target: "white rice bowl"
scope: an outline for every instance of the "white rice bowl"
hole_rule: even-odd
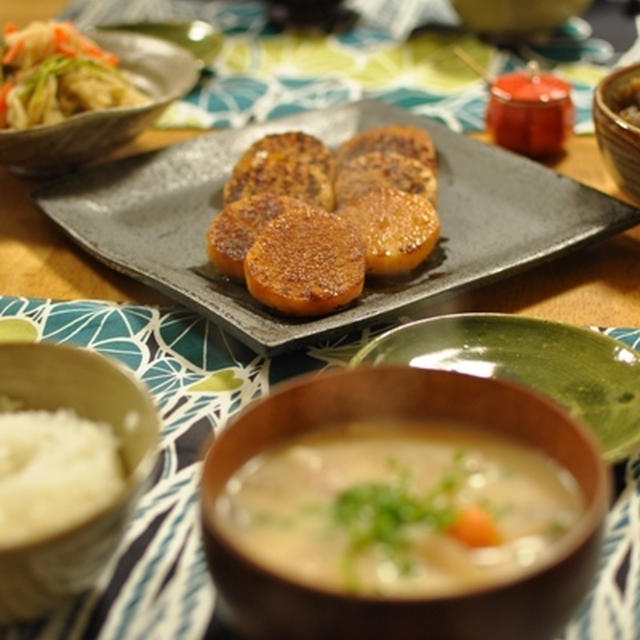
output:
[[[0,549],[31,543],[66,530],[85,521],[109,506],[125,487],[125,474],[119,451],[119,443],[110,426],[79,417],[73,410],[62,409],[57,411],[19,411],[0,413]]]

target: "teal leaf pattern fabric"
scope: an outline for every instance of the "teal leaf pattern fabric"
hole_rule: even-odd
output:
[[[460,27],[445,0],[411,1],[407,11],[436,25],[436,29],[407,30],[404,11],[381,2],[354,2],[362,17],[353,27],[341,32],[318,37],[284,32],[269,23],[264,3],[239,0],[76,0],[64,9],[61,17],[74,19],[80,26],[129,21],[203,19],[216,26],[223,36],[223,48],[215,60],[208,65],[195,89],[160,119],[157,126],[239,127],[251,123],[366,97],[375,97],[446,124],[458,131],[483,130],[488,86],[456,57],[455,47],[462,48],[491,76],[522,67],[532,59],[566,77],[573,84],[577,133],[592,132],[591,100],[594,86],[617,60],[612,45],[591,35],[591,27],[584,21],[573,18],[544,41],[502,48],[469,35]],[[416,7],[421,4],[426,8],[422,17]]]

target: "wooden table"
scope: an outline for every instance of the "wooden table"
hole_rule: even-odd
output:
[[[435,312],[468,311],[490,311],[514,313],[584,325],[615,326],[640,326],[640,226],[629,231],[526,272],[483,288],[447,303]],[[0,167],[0,294],[61,299],[87,298],[157,304],[169,302],[166,298],[148,287],[108,269],[76,247],[29,199],[29,190],[35,183],[15,177]],[[605,192],[624,199],[606,173],[593,136],[580,136],[569,140],[564,156],[547,163],[558,171]],[[23,24],[33,19],[54,16],[67,0],[30,0],[22,3],[3,3],[0,7],[0,23],[10,20]],[[198,133],[190,131],[152,131],[143,134],[121,153],[130,153],[165,145]],[[486,141],[486,135],[480,133],[479,138]]]

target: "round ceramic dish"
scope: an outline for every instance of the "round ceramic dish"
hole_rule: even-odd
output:
[[[9,165],[22,174],[41,175],[61,173],[69,168],[89,161],[106,159],[108,153],[127,143],[155,121],[170,103],[188,92],[195,84],[199,76],[199,65],[195,58],[185,49],[167,41],[135,33],[114,31],[96,31],[86,33],[103,48],[116,54],[120,60],[119,66],[130,74],[138,87],[150,96],[149,102],[133,107],[119,107],[81,113],[55,124],[35,126],[20,130],[0,130],[0,164]]]
[[[594,92],[593,105],[594,122],[597,141],[605,166],[618,186],[640,203],[640,127],[634,125],[619,114],[621,89],[633,78],[640,78],[640,62],[614,70],[600,81]]]
[[[610,461],[620,461],[640,445],[640,356],[622,343],[593,331],[559,323],[505,314],[459,314],[418,321],[395,328],[379,336],[363,347],[352,359],[351,365],[394,363],[406,363],[416,367],[455,370],[485,377],[503,377],[513,379],[547,393],[592,428],[602,447],[605,458]]]
[[[311,640],[351,640],[361,638],[476,640],[550,640],[560,633],[591,586],[600,555],[600,540],[609,497],[609,478],[595,439],[583,426],[544,395],[508,381],[405,366],[383,366],[316,372],[286,382],[236,416],[208,448],[203,467],[201,495],[201,515],[205,554],[216,588],[216,612],[224,623],[246,639]],[[584,512],[545,560],[528,567],[516,575],[491,584],[433,597],[385,598],[310,586],[271,571],[246,555],[221,526],[214,505],[232,474],[252,457],[286,437],[349,420],[372,419],[449,420],[488,430],[499,436],[513,438],[554,458],[574,476],[584,496]]]
[[[145,488],[155,461],[160,423],[153,401],[143,385],[123,366],[94,352],[74,347],[44,343],[0,343],[0,398],[20,409],[29,409],[53,411],[60,408],[72,409],[80,417],[111,425],[120,442],[126,484],[123,492],[105,509],[82,522],[59,533],[23,545],[0,548],[0,625],[37,617],[51,611],[71,598],[91,588],[118,545],[137,500]]]

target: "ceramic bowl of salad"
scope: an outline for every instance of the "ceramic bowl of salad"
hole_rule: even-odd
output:
[[[600,81],[594,92],[593,111],[596,137],[604,164],[618,186],[637,203],[640,204],[640,62],[615,69]]]
[[[243,638],[324,639],[433,637],[451,640],[546,640],[559,635],[591,587],[599,559],[604,518],[608,508],[610,479],[598,447],[588,430],[546,396],[507,381],[470,376],[462,373],[386,365],[304,375],[282,384],[238,414],[209,446],[204,457],[201,487],[201,522],[207,563],[216,588],[216,612],[222,623]]]
[[[22,29],[7,24],[1,46],[0,119],[0,163],[27,174],[59,173],[80,164],[107,159],[108,154],[129,142],[157,119],[170,103],[187,93],[198,80],[199,64],[188,51],[170,42],[133,32],[101,31],[81,32],[70,22],[33,22]]]

